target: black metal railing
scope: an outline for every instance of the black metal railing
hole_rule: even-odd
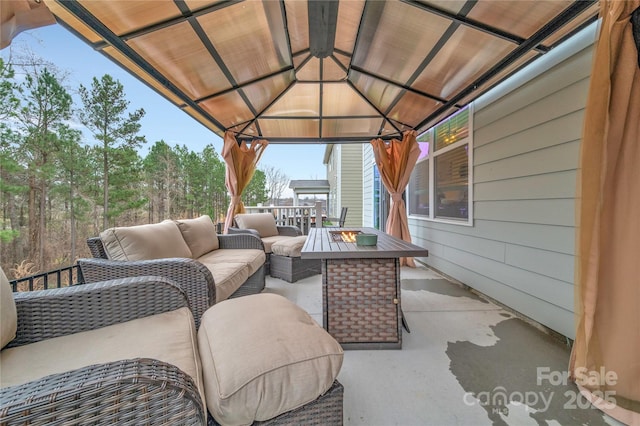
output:
[[[24,291],[30,291],[64,287],[84,283],[84,279],[80,268],[78,264],[66,267],[17,279],[10,281],[13,292]]]

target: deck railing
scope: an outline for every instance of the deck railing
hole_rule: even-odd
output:
[[[276,220],[277,225],[284,226],[289,226],[294,225],[299,227],[303,234],[308,235],[310,227],[315,227],[317,223],[322,223],[322,219],[326,219],[326,215],[322,211],[322,202],[316,202],[315,206],[245,206],[246,213],[263,213],[268,212],[273,214]]]
[[[26,291],[43,290],[53,288],[57,288],[84,283],[84,279],[81,271],[78,264],[22,278],[11,280],[10,284],[14,292],[21,291]]]

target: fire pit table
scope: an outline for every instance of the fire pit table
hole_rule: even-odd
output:
[[[346,349],[400,349],[402,345],[402,321],[399,257],[425,257],[429,255],[426,249],[404,241],[372,228],[339,228],[323,227],[311,229],[301,253],[303,259],[322,259],[323,327]],[[355,235],[360,233],[377,234],[377,245],[358,246],[355,242]]]

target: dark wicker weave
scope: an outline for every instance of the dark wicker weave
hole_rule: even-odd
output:
[[[39,291],[14,293],[18,319],[16,338],[9,343],[7,347],[14,347],[32,343],[47,339],[99,328],[189,306],[186,296],[179,287],[165,278],[157,277],[138,277],[132,278],[98,282],[63,288]]]
[[[323,289],[323,326],[345,349],[400,349],[402,345],[399,258],[355,258],[353,259],[322,259]]]
[[[336,380],[330,389],[324,394],[315,400],[297,409],[282,414],[272,419],[266,421],[254,422],[253,425],[289,425],[294,426],[301,425],[338,426],[343,424],[343,386]],[[208,426],[220,426],[210,414],[208,420]]]
[[[50,376],[20,385],[0,389],[0,425],[47,425],[54,424],[77,425],[138,425],[175,424],[196,425],[205,423],[203,404],[193,379],[174,366],[160,361],[147,359],[134,359],[90,366]],[[44,291],[19,293],[14,294],[18,316],[17,337],[8,345],[13,347],[160,313],[188,306],[186,295],[178,286],[161,277],[140,277]]]
[[[215,284],[212,274],[208,268],[196,260],[187,258],[169,258],[139,261],[116,261],[108,260],[100,238],[89,238],[87,243],[93,255],[100,255],[105,257],[90,259],[78,259],[85,281],[98,281],[107,279],[146,275],[163,276],[177,283],[186,293],[192,308],[197,327],[199,327],[201,315],[216,302]],[[218,235],[220,249],[254,249],[265,250],[261,240],[251,235]],[[264,289],[265,281],[264,266],[254,273],[231,297],[259,293]]]
[[[299,257],[290,257],[271,254],[270,259],[270,276],[276,278],[280,278],[288,282],[292,283],[304,278],[319,274],[321,273],[321,259],[302,259]]]

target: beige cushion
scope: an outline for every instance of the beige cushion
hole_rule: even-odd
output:
[[[0,348],[5,346],[15,338],[17,329],[17,313],[15,303],[10,285],[7,277],[1,267],[0,269]]]
[[[296,237],[290,237],[285,240],[280,240],[276,242],[272,245],[272,253],[277,255],[291,257],[301,257],[301,250],[305,243],[307,238],[306,236],[298,236]]]
[[[239,214],[235,216],[235,220],[238,227],[244,229],[253,229],[257,231],[262,238],[278,235],[278,231],[274,216],[270,213],[254,213],[252,214]]]
[[[18,347],[1,350],[0,355],[0,384],[4,387],[25,383],[49,375],[69,371],[90,365],[135,358],[148,358],[160,360],[176,366],[193,378],[204,401],[201,370],[194,321],[190,310],[186,307],[180,309],[98,329],[46,340]]]
[[[177,220],[176,222],[181,233],[192,254],[193,258],[196,259],[206,253],[219,249],[219,242],[215,227],[209,216],[204,215],[194,219],[187,219]]]
[[[266,259],[265,252],[258,249],[220,249],[206,254],[197,259],[200,263],[209,264],[238,263],[242,263],[248,266],[248,272],[250,277],[252,275],[265,263]]]
[[[247,280],[250,275],[248,266],[244,263],[233,263],[229,262],[217,263],[207,263],[201,262],[210,270],[214,279],[216,290],[216,303],[225,300],[230,296]]]
[[[250,424],[255,421],[264,421],[301,406],[316,399],[330,388],[342,365],[343,353],[341,346],[303,310],[282,296],[264,293],[229,300],[213,306],[204,313],[198,333],[198,340],[201,356],[207,401],[210,412],[220,424]]]
[[[285,240],[292,238],[291,236],[279,235],[274,236],[261,238],[262,241],[265,249],[265,253],[271,253],[272,251],[272,246],[275,242]]]
[[[192,254],[175,222],[167,220],[160,223],[126,227],[109,228],[99,235],[110,260],[126,260],[131,261],[178,257],[191,258]]]

